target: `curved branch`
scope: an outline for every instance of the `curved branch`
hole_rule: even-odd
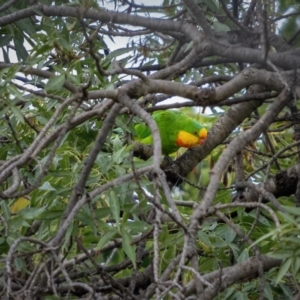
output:
[[[199,31],[193,26],[185,22],[176,22],[167,20],[142,17],[137,15],[129,15],[129,14],[112,11],[101,9],[96,10],[94,9],[76,8],[68,6],[51,6],[39,4],[2,17],[0,19],[0,26],[4,26],[25,18],[37,15],[39,11],[44,16],[55,16],[81,18],[86,18],[97,21],[101,21],[105,23],[110,23],[123,24],[136,26],[140,26],[154,30],[160,31],[174,31],[180,32],[194,40],[199,36]]]
[[[203,42],[203,47],[208,48],[213,54],[221,57],[232,58],[236,61],[242,61],[250,63],[258,63],[264,65],[265,63],[262,54],[261,50],[248,48],[240,46],[238,47],[230,46],[230,45],[217,42],[211,43],[213,42],[208,42],[205,46]],[[299,58],[293,55],[287,55],[287,53],[274,53],[272,52],[268,54],[269,60],[275,65],[285,70],[292,69],[300,67],[300,63]]]
[[[265,272],[271,269],[280,265],[282,261],[277,259],[270,258],[264,255],[259,259],[255,256],[243,262],[230,267],[224,268],[221,270],[215,271],[203,276],[203,279],[213,284],[213,287],[209,286],[202,292],[201,299],[205,300],[209,300],[214,298],[220,292],[224,290],[231,285],[236,283],[241,282],[246,279],[255,278],[257,277],[258,272],[260,264],[262,264],[263,269]],[[192,294],[196,291],[195,280],[192,280],[186,287],[184,293],[185,296],[188,296]]]

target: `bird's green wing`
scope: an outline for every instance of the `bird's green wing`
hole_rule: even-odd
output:
[[[159,129],[161,138],[162,146],[162,151],[164,155],[168,155],[177,151],[179,148],[176,144],[176,136],[178,135],[179,129],[182,125],[179,125],[180,121],[180,115],[177,114],[177,111],[171,111],[165,110],[167,111],[158,111],[153,114],[153,117],[157,124]]]
[[[137,135],[136,135],[135,139],[139,141],[144,144],[152,144],[152,139],[151,130],[144,124],[136,124],[135,127],[134,126]]]

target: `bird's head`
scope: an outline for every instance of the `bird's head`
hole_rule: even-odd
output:
[[[208,134],[206,129],[205,128],[201,128],[203,129],[200,129],[198,133],[199,139],[199,144],[203,144],[205,140],[206,139]]]
[[[202,145],[207,137],[207,131],[206,129],[202,127],[203,128],[192,131],[185,131],[183,130],[178,133],[176,141],[176,144],[180,147],[190,148],[200,144],[201,145]]]

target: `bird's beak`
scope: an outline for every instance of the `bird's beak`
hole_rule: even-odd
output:
[[[199,144],[200,144],[202,145],[207,137],[207,130],[204,128],[202,128],[199,132],[199,138],[200,136]]]

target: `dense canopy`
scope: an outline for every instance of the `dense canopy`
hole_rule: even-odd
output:
[[[300,86],[298,69],[300,65],[300,11],[298,1],[226,0],[103,1],[91,0],[0,0],[0,199],[1,299],[299,299],[300,249],[299,245],[300,187],[300,113],[299,108]],[[188,149],[181,149],[173,156],[164,159],[157,124],[151,115],[155,111],[178,109],[196,120],[209,130],[204,144]],[[146,124],[151,132],[153,145],[140,144],[134,139],[136,124]]]

